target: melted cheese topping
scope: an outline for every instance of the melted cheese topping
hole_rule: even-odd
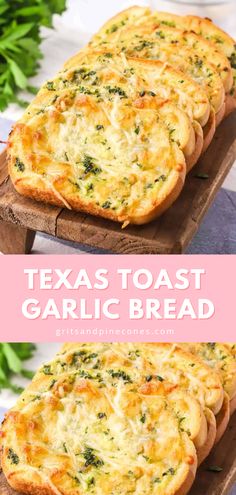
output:
[[[221,380],[217,371],[213,370],[193,355],[184,351],[177,346],[172,344],[113,344],[112,351],[108,345],[106,353],[103,346],[100,350],[100,344],[92,344],[95,353],[98,353],[97,359],[101,360],[102,368],[126,366],[131,370],[135,369],[137,374],[143,376],[144,372],[152,376],[157,374],[169,382],[182,388],[189,391],[200,403],[203,408],[207,407],[211,408],[214,412],[218,412],[221,407],[223,399],[223,392]],[[71,344],[67,344],[66,350],[71,348]],[[86,344],[84,349],[90,348],[90,344]],[[121,355],[116,354],[117,349]],[[101,351],[101,356],[98,355]]]
[[[154,95],[148,94],[142,99],[137,97],[142,89],[138,73],[132,72],[133,83],[131,91],[124,76],[119,70],[119,63],[115,64],[115,72],[106,66],[106,57],[98,63],[96,70],[81,64],[72,70],[62,72],[52,81],[47,82],[16,127],[10,138],[10,156],[13,164],[11,171],[15,181],[27,181],[39,177],[47,188],[51,188],[57,197],[68,207],[76,201],[83,207],[98,209],[100,214],[106,216],[106,210],[120,221],[126,221],[151,211],[163,201],[178,181],[179,176],[185,176],[185,160],[179,148],[186,148],[190,152],[194,151],[195,141],[193,129],[187,115],[173,105],[169,104]]]
[[[201,86],[205,89],[213,107],[217,113],[224,101],[224,87],[220,76],[214,66],[209,63],[207,57],[203,55],[199,56],[200,51],[196,51],[187,45],[179,43],[177,49],[174,47],[172,42],[165,38],[163,31],[155,31],[162,34],[158,36],[145,34],[145,27],[143,34],[140,26],[137,28],[131,28],[127,30],[123,30],[120,34],[119,39],[110,37],[109,42],[106,38],[101,42],[94,46],[108,49],[121,50],[129,57],[137,57],[143,59],[155,59],[167,62],[176,68],[189,76]]]
[[[234,358],[231,352],[226,345],[217,343],[203,343],[199,344],[187,343],[180,345],[185,349],[200,357],[207,364],[214,369],[219,371],[222,378],[222,383],[225,390],[229,395],[230,399],[236,394],[236,363]]]
[[[102,370],[93,369],[89,372],[78,367],[76,373],[64,371],[63,365],[61,373],[53,374],[53,368],[58,366],[57,358],[54,363],[45,366],[36,375],[30,387],[23,393],[16,406],[8,415],[3,427],[3,460],[4,472],[9,475],[9,481],[14,485],[17,479],[23,485],[25,493],[30,493],[44,485],[45,493],[50,493],[50,489],[56,494],[82,495],[86,493],[92,493],[96,495],[123,494],[149,495],[154,494],[171,495],[182,485],[191,470],[195,473],[196,457],[194,445],[180,426],[180,421],[168,398],[162,395],[154,395],[124,375],[112,375]],[[78,354],[84,349],[77,346]],[[88,357],[87,362],[94,360],[92,356]],[[30,489],[26,483],[30,479]]]

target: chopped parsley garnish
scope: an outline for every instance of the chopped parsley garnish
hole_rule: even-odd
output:
[[[175,473],[175,469],[171,467],[172,468],[170,468],[165,472],[162,474],[163,477],[168,475],[172,475],[172,477]]]
[[[144,424],[146,420],[146,414],[142,414],[140,418],[141,423],[143,423]]]
[[[149,41],[145,40],[141,41],[140,41],[138,45],[134,47],[134,50],[137,51],[141,51],[145,48],[152,48],[154,46],[154,42]]]
[[[164,20],[160,22],[160,24],[165,25],[169,27],[176,27],[175,22],[171,21],[168,21]]]
[[[85,174],[94,173],[92,174],[96,175],[101,172],[101,168],[95,165],[94,162],[94,158],[88,155],[84,155],[84,157],[82,161],[82,163],[85,169]]]
[[[140,131],[140,127],[138,125],[134,130],[135,134],[137,134],[138,135]]]
[[[53,375],[53,373],[51,371],[51,366],[49,365],[44,365],[42,371],[45,375]]]
[[[216,344],[217,343],[211,342],[209,343],[207,343],[207,345],[211,350],[215,350]]]
[[[24,172],[25,168],[25,166],[23,162],[19,160],[21,159],[17,158],[16,158],[15,162],[15,166],[19,172]]]
[[[161,39],[165,39],[165,35],[163,31],[159,30],[161,31],[156,31],[156,33],[155,33],[157,37]]]
[[[209,177],[209,175],[204,173],[199,173],[195,175],[195,178],[202,179],[208,179]]]
[[[99,457],[95,455],[94,450],[93,448],[86,446],[84,452],[82,452],[82,454],[85,460],[85,467],[92,466],[97,467],[97,468],[103,465],[104,465],[104,463],[102,459],[99,459]]]
[[[98,419],[106,418],[107,416],[106,417],[106,413],[102,412],[99,412],[97,415]]]
[[[124,370],[120,370],[116,371],[111,369],[112,370],[108,370],[108,372],[112,377],[113,378],[123,379],[125,383],[132,383],[132,381],[130,377]]]
[[[118,29],[118,25],[114,24],[113,24],[109,30],[108,28],[107,32],[106,30],[107,34],[116,32]]]
[[[127,98],[127,96],[124,90],[121,88],[117,86],[112,87],[110,86],[108,86],[104,87],[108,90],[109,94],[117,94],[123,98]]]
[[[111,206],[111,202],[108,200],[106,201],[101,205],[103,209],[109,209]]]
[[[53,379],[49,387],[49,390],[51,390],[55,384],[57,382],[55,381],[57,380]]]
[[[90,487],[95,485],[95,479],[96,478],[92,477],[88,479],[87,482],[87,488],[91,488]]]
[[[195,56],[195,60],[194,62],[196,67],[201,68],[202,68],[203,64],[203,60],[201,59],[197,56]]]
[[[218,473],[223,471],[223,468],[218,466],[209,466],[207,469],[207,471],[211,472],[215,472]]]
[[[46,88],[51,91],[55,91],[54,82],[52,81],[48,81],[46,84]]]
[[[154,180],[156,181],[154,182],[164,181],[162,182],[166,181],[167,177],[163,174]]]
[[[20,460],[19,461],[19,456],[14,452],[12,448],[9,448],[7,457],[11,462],[11,464],[15,464],[15,465],[19,464]]]
[[[104,126],[99,124],[100,125],[96,125],[96,130],[103,130],[104,128]]]
[[[153,378],[152,375],[147,375],[146,378],[146,382],[150,382],[152,379]]]
[[[230,57],[228,57],[228,59],[230,63],[232,68],[236,69],[236,51],[232,53]]]

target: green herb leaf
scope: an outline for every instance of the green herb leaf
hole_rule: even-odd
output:
[[[218,466],[209,466],[207,469],[207,471],[211,472],[215,472],[218,473],[223,471],[223,468]]]

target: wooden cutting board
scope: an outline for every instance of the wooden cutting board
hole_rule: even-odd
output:
[[[129,226],[123,230],[117,223],[88,215],[46,205],[20,196],[14,189],[8,176],[5,152],[0,158],[0,250],[9,253],[29,252],[34,238],[29,232],[41,231],[52,235],[56,237],[123,254],[158,254],[183,253],[196,232],[203,218],[231,167],[236,157],[236,111],[226,119],[220,125],[209,148],[189,174],[181,195],[171,208],[162,216],[149,224],[142,226]]]
[[[236,412],[231,419],[225,434],[217,446],[212,451],[210,455],[198,470],[195,482],[189,494],[190,495],[229,495],[231,489],[236,481]],[[20,495],[9,487],[3,474],[1,472],[0,477],[0,495]],[[219,467],[223,470],[219,472],[213,472],[208,469],[214,467]]]

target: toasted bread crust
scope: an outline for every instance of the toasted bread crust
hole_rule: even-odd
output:
[[[216,434],[215,445],[219,442],[226,430],[230,419],[230,402],[228,394],[225,391],[224,395],[224,399],[221,410],[220,411],[216,416]]]
[[[203,135],[204,139],[202,153],[203,153],[206,151],[210,144],[214,136],[214,135],[216,128],[216,117],[215,112],[212,108],[207,124],[203,127]]]
[[[205,443],[201,448],[197,449],[198,465],[199,467],[201,464],[207,457],[211,451],[215,443],[216,433],[216,420],[215,416],[211,410],[207,408],[206,407],[205,414],[206,414],[208,430],[207,439]]]

